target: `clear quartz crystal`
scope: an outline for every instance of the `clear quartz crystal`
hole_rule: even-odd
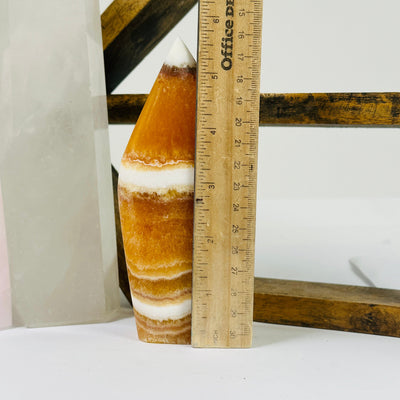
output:
[[[0,186],[0,329],[6,328],[12,325],[12,321],[11,304],[11,296],[9,274],[8,256],[7,249],[7,245],[5,227],[4,218],[2,197],[1,190],[1,184]]]
[[[0,150],[0,169],[8,247],[14,324],[34,326],[101,321],[110,318],[119,308],[116,247],[108,134],[100,16],[97,0],[0,0]]]

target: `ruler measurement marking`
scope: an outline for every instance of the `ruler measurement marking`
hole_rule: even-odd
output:
[[[243,0],[232,2],[232,22],[227,22],[230,11],[227,7],[232,1],[221,2],[200,0],[199,9],[198,92],[195,203],[195,234],[194,239],[192,343],[195,347],[248,347],[251,342],[252,302],[252,289],[254,261],[254,237],[256,173],[259,96],[260,28],[262,0],[255,0],[250,2],[254,7]],[[221,69],[221,48],[230,41],[224,30],[232,23],[234,27],[233,34],[232,68],[229,72]],[[202,308],[197,307],[200,301]]]

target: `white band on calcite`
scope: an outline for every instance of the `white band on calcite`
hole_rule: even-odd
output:
[[[176,165],[177,166],[157,167],[136,166],[135,164],[127,165],[121,164],[119,175],[119,179],[120,185],[129,187],[131,186],[134,191],[143,192],[158,192],[162,193],[172,189],[181,192],[193,191],[194,185],[194,168],[187,165],[182,166]]]
[[[127,263],[127,268],[130,274],[137,279],[145,279],[151,281],[157,281],[161,279],[168,280],[173,280],[179,278],[184,275],[192,272],[192,268],[171,275],[171,274],[166,275],[161,273],[157,274],[157,276],[150,276],[152,275],[134,273]],[[146,266],[145,268],[142,264],[142,270],[146,272]],[[171,264],[169,266],[173,266],[176,264]]]
[[[191,299],[188,299],[176,304],[168,305],[158,305],[156,306],[145,303],[139,300],[132,295],[132,303],[135,310],[142,315],[146,317],[151,319],[160,321],[169,320],[177,320],[183,318],[191,313]]]

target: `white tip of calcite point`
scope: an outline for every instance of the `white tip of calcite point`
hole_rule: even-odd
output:
[[[180,68],[191,67],[195,67],[196,63],[193,57],[188,49],[181,39],[177,37],[166,58],[164,64],[171,66],[174,66]]]

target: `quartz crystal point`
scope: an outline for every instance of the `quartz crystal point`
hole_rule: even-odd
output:
[[[133,305],[139,339],[148,342],[190,344],[191,315],[193,208],[196,87],[196,67],[194,59],[181,40],[177,38],[156,80],[130,139],[122,159],[119,177],[119,200],[122,231]]]
[[[12,322],[11,301],[11,292],[9,274],[8,256],[7,249],[7,245],[5,228],[2,197],[0,185],[0,329],[6,328],[11,326]]]
[[[103,321],[113,317],[119,308],[119,295],[116,258],[116,247],[103,61],[100,14],[97,0],[0,0],[0,170],[7,241],[12,304],[12,316],[14,325],[40,326]]]

